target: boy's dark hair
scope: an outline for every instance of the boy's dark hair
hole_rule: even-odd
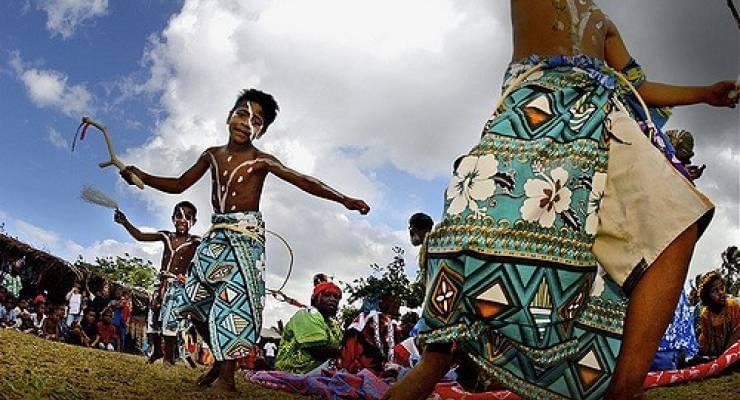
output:
[[[188,201],[181,201],[175,205],[173,211],[173,215],[175,214],[177,209],[181,207],[190,208],[193,212],[194,216],[198,215],[197,214],[197,209],[194,204]]]
[[[716,280],[725,283],[724,278],[716,271],[710,271],[702,278],[702,282],[699,290],[699,294],[702,304],[706,306],[711,304],[711,300],[710,296],[711,292],[711,288]]]
[[[432,218],[428,215],[424,213],[419,212],[412,215],[409,220],[409,225],[420,229],[427,230],[431,230],[434,225]]]
[[[257,103],[262,107],[265,120],[263,131],[264,134],[275,119],[279,110],[279,106],[273,96],[267,93],[251,88],[253,89],[246,89],[241,91],[231,111],[232,113],[239,105],[249,101],[253,101]]]

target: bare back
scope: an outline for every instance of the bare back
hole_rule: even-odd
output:
[[[589,0],[511,0],[511,12],[513,31],[513,61],[519,60],[533,54],[540,55],[575,55],[582,54],[601,59],[605,59],[605,42],[610,24],[607,16]]]

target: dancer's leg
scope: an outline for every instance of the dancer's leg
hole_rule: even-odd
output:
[[[632,399],[642,398],[642,384],[657,350],[658,344],[673,316],[677,302],[687,274],[689,264],[698,235],[697,225],[692,225],[674,240],[646,271],[631,293],[624,325],[623,341],[617,365],[606,398],[611,400]]]
[[[147,335],[149,343],[153,350],[147,362],[150,364],[163,357],[161,338],[159,334],[155,333],[150,333]]]
[[[234,375],[236,370],[236,360],[226,360],[221,362],[218,378],[213,384],[209,390],[218,393],[233,393],[237,392]]]

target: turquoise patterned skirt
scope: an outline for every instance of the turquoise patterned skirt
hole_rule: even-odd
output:
[[[427,291],[422,317],[421,339],[427,343],[455,343],[480,368],[479,386],[497,383],[528,399],[596,399],[604,397],[619,354],[626,299],[618,284],[598,273],[597,262],[591,250],[598,225],[598,210],[605,188],[609,142],[612,136],[609,117],[621,101],[612,72],[596,59],[563,57],[549,60],[544,69],[528,76],[508,97],[486,125],[480,143],[459,161],[446,192],[444,216],[429,236],[425,247]],[[508,74],[510,79],[524,72],[528,66],[512,66]]]

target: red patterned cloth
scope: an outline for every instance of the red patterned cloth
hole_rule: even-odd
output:
[[[368,370],[363,370],[356,374],[336,373],[325,371],[319,376],[298,375],[275,371],[271,372],[247,372],[245,376],[248,381],[270,388],[301,394],[323,396],[327,398],[376,399],[380,398],[390,386],[393,380],[388,378],[381,379]],[[707,363],[681,370],[650,372],[646,378],[643,385],[646,389],[709,378],[718,374],[740,359],[740,341],[733,345],[717,359]],[[520,396],[508,391],[502,391],[479,393],[469,393],[465,391],[455,382],[444,382],[438,384],[429,399],[460,400],[520,400]]]
[[[643,383],[643,388],[651,388],[661,386],[666,386],[674,384],[705,379],[716,375],[723,371],[740,359],[740,340],[727,349],[723,354],[716,359],[706,363],[680,370],[658,371],[650,372]]]

